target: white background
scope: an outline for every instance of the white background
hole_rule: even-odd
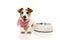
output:
[[[0,40],[56,40],[60,40],[60,0],[0,0]],[[17,11],[20,7],[21,9],[21,7],[25,7],[23,8],[30,7],[32,10],[33,8],[33,13],[32,13],[34,18],[36,21],[37,22],[47,22],[52,23],[53,29],[53,33],[49,34],[45,34],[41,33],[43,34],[39,33],[37,35],[34,33],[33,33],[30,35],[26,34],[28,35],[20,35],[19,32],[20,32],[19,29],[20,31],[19,27],[17,27],[16,23],[17,25],[17,21],[19,17],[19,15]],[[24,39],[22,39],[22,38],[23,38]]]

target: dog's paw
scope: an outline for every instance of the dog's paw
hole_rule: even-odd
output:
[[[21,34],[25,34],[26,33],[22,31]]]
[[[29,32],[26,33],[31,34],[30,30]]]

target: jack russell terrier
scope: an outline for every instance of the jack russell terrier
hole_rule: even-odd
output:
[[[18,12],[20,15],[19,19],[18,20],[17,25],[20,26],[21,32],[22,33],[24,34],[26,32],[29,34],[31,34],[32,28],[33,30],[33,25],[35,24],[31,19],[31,14],[33,11],[33,10],[29,8],[23,9],[25,8],[20,8],[18,11]]]

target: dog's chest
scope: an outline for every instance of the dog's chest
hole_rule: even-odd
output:
[[[29,23],[29,21],[25,22],[20,21],[21,28],[22,27],[27,27]]]
[[[29,22],[30,21],[23,22],[23,21],[19,19],[18,21],[18,25],[24,28],[28,26]]]

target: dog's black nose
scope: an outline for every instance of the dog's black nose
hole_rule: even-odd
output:
[[[26,18],[26,16],[23,17]]]

